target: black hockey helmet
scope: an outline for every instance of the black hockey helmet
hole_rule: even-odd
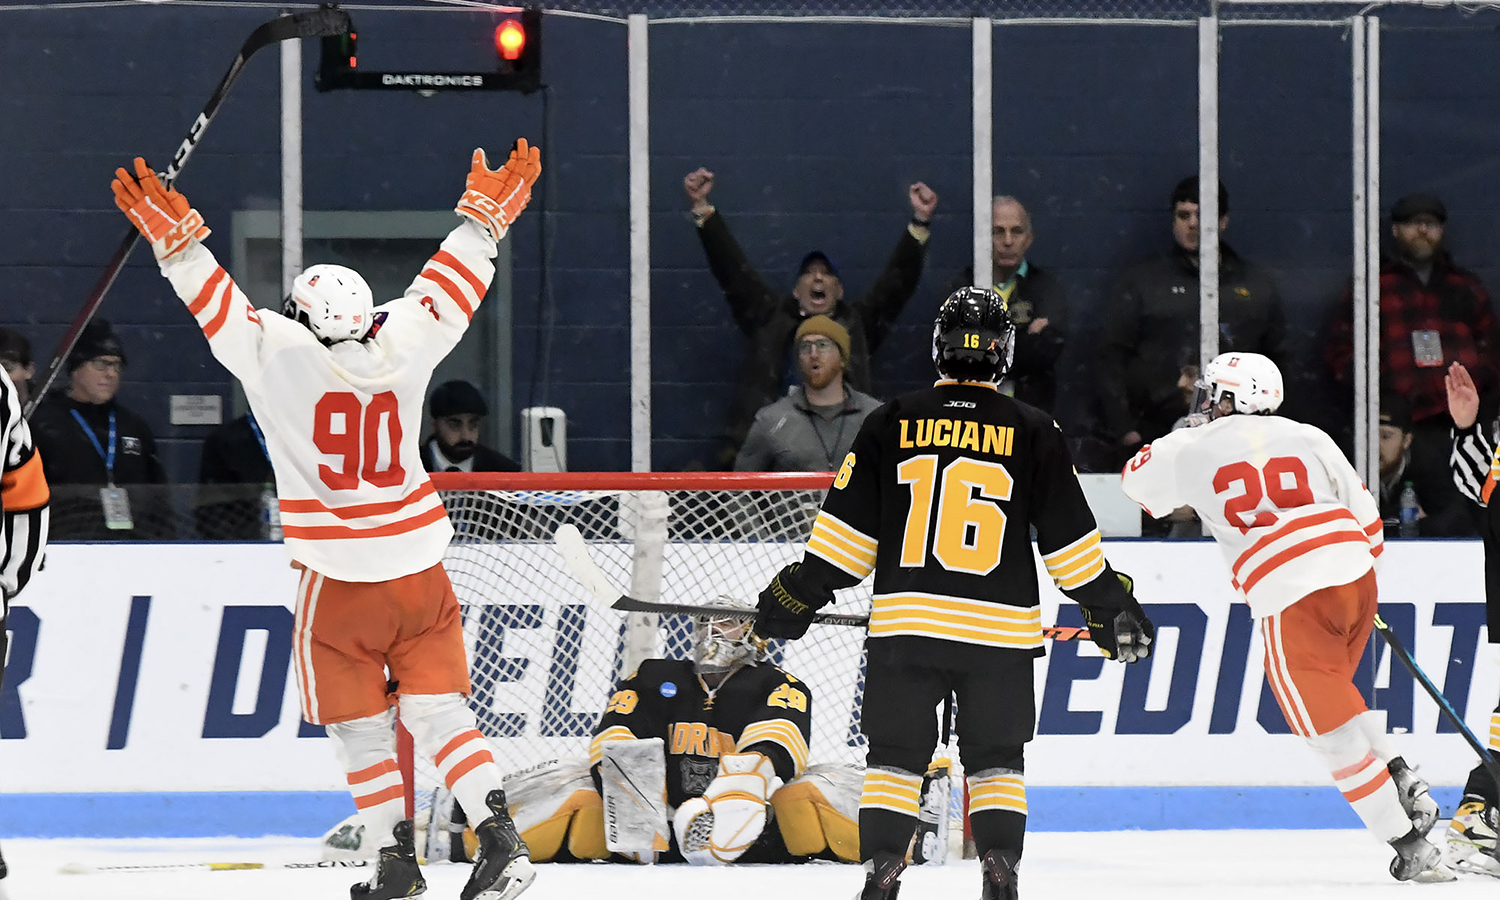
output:
[[[1015,330],[1004,299],[993,290],[968,286],[959,289],[947,297],[941,306],[935,321],[933,336],[933,360],[939,374],[945,378],[959,381],[998,382],[1010,368],[1014,357]]]

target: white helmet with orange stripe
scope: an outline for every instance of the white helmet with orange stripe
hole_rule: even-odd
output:
[[[302,323],[326,344],[347,340],[363,340],[373,322],[373,301],[371,289],[359,273],[347,267],[331,264],[320,264],[309,267],[294,280],[292,291],[284,301],[283,314]]]
[[[1270,358],[1258,353],[1233,352],[1218,355],[1208,364],[1197,386],[1192,412],[1205,414],[1212,419],[1229,413],[1220,404],[1227,399],[1231,402],[1233,411],[1244,414],[1268,414],[1276,411],[1284,398],[1284,382],[1280,370]]]

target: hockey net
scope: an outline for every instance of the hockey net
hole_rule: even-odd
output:
[[[750,604],[781,566],[799,559],[832,474],[689,473],[434,474],[457,536],[443,559],[461,605],[472,686],[471,705],[505,775],[554,759],[587,757],[591,735],[615,684],[644,657],[691,658],[693,622],[688,614],[627,614],[612,610],[574,576],[554,540],[558,527],[571,524],[583,535],[591,560],[631,598],[677,604],[713,604],[731,600]],[[811,763],[863,762],[864,746],[858,714],[863,683],[863,627],[814,626],[801,641],[772,644],[771,659],[812,688],[813,723]],[[417,759],[408,782],[419,817],[439,779],[429,761]],[[869,588],[864,585],[839,594],[829,612],[869,614]]]

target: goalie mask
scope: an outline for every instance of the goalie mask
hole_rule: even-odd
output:
[[[1262,354],[1233,352],[1221,354],[1210,361],[1196,385],[1194,398],[1190,412],[1210,420],[1226,414],[1221,408],[1221,401],[1230,400],[1235,412],[1243,414],[1268,414],[1277,411],[1283,399],[1283,380],[1281,372],[1272,360]]]
[[[282,314],[303,324],[321,341],[327,344],[348,340],[362,340],[371,328],[374,310],[371,290],[359,273],[347,267],[330,264],[320,264],[309,267],[295,279],[291,293],[284,302]]]
[[[717,614],[694,616],[693,655],[696,669],[700,675],[720,674],[760,661],[762,654],[761,645],[753,638],[753,620],[756,609],[744,605],[744,616]]]
[[[1007,310],[1005,300],[992,290],[975,287],[963,287],[951,294],[942,304],[934,324],[932,356],[936,369],[943,378],[958,381],[998,383],[1009,370],[1013,360],[1015,343],[1015,329]]]

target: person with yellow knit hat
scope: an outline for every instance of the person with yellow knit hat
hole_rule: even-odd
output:
[[[846,455],[866,415],[880,405],[878,400],[844,383],[851,345],[848,330],[828,316],[818,315],[807,317],[795,332],[794,345],[802,385],[791,387],[788,395],[759,409],[733,464],[736,471],[834,471]]]

